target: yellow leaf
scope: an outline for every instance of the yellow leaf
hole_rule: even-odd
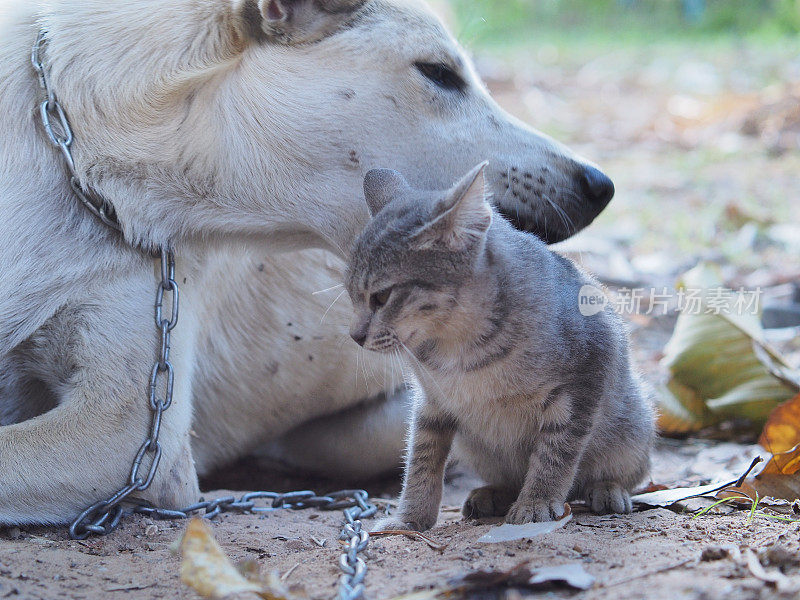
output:
[[[800,471],[800,393],[798,395],[774,409],[770,415],[759,439],[759,444],[774,455],[762,472],[764,474],[775,474],[792,475]]]
[[[217,543],[207,523],[200,518],[190,520],[180,545],[182,557],[181,568],[181,580],[204,598],[220,600],[239,594],[249,593],[268,600],[289,600],[289,594],[278,586],[277,582],[258,583],[246,580],[229,560]]]

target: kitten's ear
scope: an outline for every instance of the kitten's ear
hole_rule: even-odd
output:
[[[405,179],[399,172],[388,169],[373,169],[368,172],[365,178],[364,185],[364,192],[366,201],[372,217],[382,210],[385,206],[405,190],[409,189],[409,185]]]
[[[488,162],[484,162],[476,167],[453,187],[442,200],[438,201],[434,208],[431,222],[420,230],[416,236],[419,244],[428,246],[438,243],[443,243],[448,247],[455,250],[461,250],[483,239],[492,222],[492,211],[488,202],[485,173]]]
[[[351,17],[352,13],[365,4],[367,0],[234,0],[238,7],[241,20],[246,33],[257,42],[269,41],[288,45],[316,41],[331,34]]]

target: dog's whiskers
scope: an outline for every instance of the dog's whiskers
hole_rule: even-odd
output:
[[[542,193],[541,198],[545,200],[553,209],[560,218],[563,224],[566,229],[567,233],[572,233],[575,229],[575,224],[569,216],[562,207],[558,206],[548,195]]]

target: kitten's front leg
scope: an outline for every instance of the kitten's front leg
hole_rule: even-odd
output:
[[[397,514],[381,521],[376,524],[374,531],[399,530],[425,531],[436,525],[442,494],[444,470],[456,429],[456,423],[450,416],[440,411],[434,406],[426,402],[416,410],[412,422],[403,488]]]
[[[588,441],[590,425],[593,411],[587,410],[579,414],[573,413],[566,423],[552,422],[543,426],[537,437],[536,444],[529,460],[528,469],[521,492],[506,516],[506,522],[516,524],[548,521],[560,519],[564,514],[564,506],[575,479],[580,460]]]

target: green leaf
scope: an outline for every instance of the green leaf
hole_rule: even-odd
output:
[[[701,294],[698,298],[700,314],[684,313],[679,316],[673,335],[665,348],[662,364],[669,372],[665,393],[660,400],[661,416],[659,422],[662,431],[669,433],[687,432],[709,426],[728,418],[739,417],[750,419],[757,426],[763,425],[772,409],[795,395],[792,387],[774,375],[777,365],[786,367],[786,363],[777,352],[765,345],[758,314],[710,314],[709,294]],[[685,290],[718,288],[721,284],[721,279],[713,267],[701,265],[684,275],[679,283],[679,288]],[[774,364],[768,366],[758,357],[757,348],[762,356],[766,353]]]

